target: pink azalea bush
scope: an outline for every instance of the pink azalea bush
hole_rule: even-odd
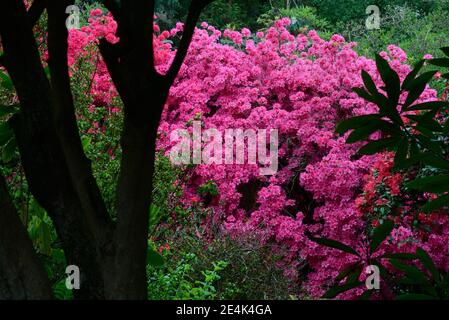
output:
[[[260,176],[258,165],[199,165],[184,168],[191,171],[191,178],[184,186],[184,206],[197,204],[200,196],[198,188],[212,181],[219,192],[211,199],[201,199],[214,213],[208,218],[221,222],[223,228],[235,236],[244,233],[256,233],[262,242],[273,244],[273,250],[284,253],[280,264],[288,275],[303,278],[304,296],[320,297],[341,270],[352,261],[349,255],[321,246],[308,240],[306,233],[334,239],[356,248],[365,238],[365,229],[373,220],[369,216],[366,202],[374,199],[374,195],[368,199],[372,169],[382,161],[382,156],[353,157],[360,145],[347,145],[344,138],[335,134],[336,123],[351,116],[373,113],[376,107],[360,98],[351,89],[362,85],[360,74],[363,69],[371,74],[379,88],[383,85],[373,60],[358,55],[353,49],[356,43],[346,43],[342,36],[336,34],[328,41],[321,39],[315,31],[293,36],[288,30],[290,20],[286,18],[278,21],[265,32],[252,33],[249,29],[220,31],[204,22],[196,31],[189,53],[170,94],[159,129],[158,148],[168,154],[174,144],[170,139],[170,133],[177,129],[192,130],[192,121],[200,121],[204,129],[215,128],[221,131],[232,128],[251,129],[277,129],[279,133],[279,171],[273,176]],[[442,268],[449,268],[446,256],[449,232],[447,218],[437,217],[441,228],[438,234],[419,234],[408,221],[399,221],[390,242],[381,249],[391,252],[405,249],[397,244],[411,239],[428,249]],[[86,53],[85,48],[103,38],[112,43],[120,40],[115,36],[116,24],[111,17],[95,9],[88,26],[70,32],[70,46],[69,59],[71,66]],[[170,40],[182,35],[183,25],[178,23],[173,30],[162,31],[155,25],[155,58],[159,72],[166,72],[174,56],[175,51]],[[117,95],[104,64],[100,59],[90,94],[95,98],[92,108],[105,108]],[[399,47],[389,46],[388,51],[381,54],[399,74],[402,80],[411,69],[406,63],[408,57]],[[394,177],[389,180],[389,192],[398,196],[401,177]],[[436,100],[436,91],[427,88],[419,101]],[[342,297],[352,298],[358,291],[354,290]]]

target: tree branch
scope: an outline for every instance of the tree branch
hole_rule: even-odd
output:
[[[177,51],[174,59],[172,64],[169,69],[165,77],[168,82],[169,86],[171,86],[178,74],[188,52],[189,47],[193,37],[196,25],[202,11],[206,6],[215,0],[192,0],[190,6],[188,15],[179,47]]]
[[[57,0],[49,3],[47,7],[48,15],[48,39],[49,65],[51,77],[51,84],[54,103],[54,111],[55,125],[72,179],[87,218],[95,236],[104,242],[111,241],[104,236],[111,221],[96,181],[93,174],[90,160],[85,155],[78,129],[73,98],[70,83],[67,54],[68,54],[68,32],[65,25],[66,15],[65,11],[66,7],[73,4],[74,0]]]
[[[31,240],[29,239],[27,231],[23,225],[9,195],[4,178],[1,174],[0,177],[0,299],[12,299],[16,300],[29,299],[50,299],[52,294],[50,284],[45,271],[34,250]]]
[[[96,242],[91,229],[86,221],[83,207],[74,187],[62,148],[54,125],[53,112],[54,102],[51,98],[51,92],[50,85],[43,69],[31,26],[27,22],[26,10],[22,1],[12,0],[3,0],[0,12],[0,34],[5,55],[5,63],[20,101],[21,112],[15,115],[10,123],[15,133],[23,166],[32,194],[49,215],[54,223],[69,264],[78,265],[83,272],[81,282],[81,290],[77,290],[75,296],[81,298],[103,298],[103,275],[97,254]]]
[[[45,9],[45,1],[43,0],[34,0],[32,4],[27,13],[28,18],[29,22],[32,27],[37,23]]]

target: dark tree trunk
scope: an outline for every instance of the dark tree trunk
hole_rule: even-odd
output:
[[[0,6],[0,33],[4,54],[2,61],[13,81],[21,106],[21,112],[11,121],[18,143],[22,162],[32,194],[53,220],[69,264],[78,265],[81,273],[81,289],[74,292],[78,299],[146,299],[146,260],[149,211],[151,200],[157,130],[162,112],[169,90],[177,75],[186,55],[201,10],[213,0],[192,0],[182,40],[173,63],[166,76],[156,72],[153,54],[153,24],[154,0],[126,0],[120,6],[113,0],[103,1],[118,23],[119,44],[113,45],[101,40],[100,50],[124,105],[124,124],[121,138],[122,156],[117,192],[117,223],[112,223],[92,172],[90,162],[84,154],[77,126],[67,64],[67,31],[65,27],[65,8],[74,2],[69,0],[36,0],[27,13],[22,1],[3,0]],[[0,246],[0,298],[49,298],[50,290],[26,233],[16,214],[10,210],[0,216],[0,223],[5,221],[15,227],[16,238],[0,225],[0,240],[6,245]],[[48,44],[51,81],[45,75],[32,29],[39,16],[46,7],[48,14]],[[0,198],[2,207],[13,207],[3,191]],[[25,276],[24,271],[37,270],[33,276]],[[13,241],[20,244],[16,249],[9,245]],[[28,267],[21,265],[21,261],[29,261]]]

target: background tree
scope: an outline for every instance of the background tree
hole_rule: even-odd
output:
[[[164,76],[155,70],[153,54],[153,21],[155,0],[103,1],[118,23],[117,35],[121,41],[113,45],[102,39],[100,50],[124,105],[124,120],[121,138],[122,155],[120,175],[117,187],[117,218],[114,222],[107,211],[92,172],[91,163],[84,153],[76,121],[67,60],[67,48],[66,7],[75,3],[69,0],[35,0],[27,11],[23,1],[7,0],[1,3],[0,18],[0,36],[4,52],[0,62],[7,69],[20,101],[20,111],[10,122],[16,137],[23,166],[32,194],[53,220],[69,265],[78,265],[81,271],[81,289],[75,292],[75,298],[145,299],[146,295],[146,266],[148,215],[150,205],[155,155],[155,143],[159,121],[169,90],[177,75],[187,53],[200,13],[213,0],[191,0],[183,36],[171,68]],[[11,203],[10,197],[2,182],[0,189],[0,298],[50,298],[50,288],[44,271],[33,251],[31,243]],[[45,9],[48,15],[49,78],[42,65],[32,28]]]

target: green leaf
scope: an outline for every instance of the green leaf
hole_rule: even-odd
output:
[[[147,265],[156,266],[154,267],[162,266],[164,263],[164,259],[159,253],[154,250],[150,248],[148,249],[147,258]]]
[[[386,254],[381,257],[383,258],[390,259],[407,260],[413,260],[417,259],[416,255],[412,253],[395,253],[391,254]]]
[[[7,90],[10,91],[14,90],[14,87],[12,82],[9,76],[4,72],[0,70],[0,85]]]
[[[440,282],[440,275],[435,265],[430,257],[427,253],[427,252],[420,248],[417,248],[416,253],[416,255],[427,270],[431,273],[432,277],[435,282]]]
[[[386,92],[387,92],[391,107],[396,107],[398,103],[399,99],[401,86],[399,77],[397,73],[393,70],[388,62],[378,54],[376,54],[376,62],[377,68],[386,87]]]
[[[365,86],[368,90],[373,96],[379,93],[378,92],[378,91],[375,83],[370,75],[364,70],[362,70],[362,78],[365,85]]]
[[[439,209],[443,207],[444,206],[448,206],[449,204],[449,194],[447,194],[442,196],[441,196],[432,201],[429,202],[421,208],[422,211],[428,213]]]
[[[366,291],[358,297],[358,300],[369,300],[374,292],[376,291],[374,290],[368,290]]]
[[[445,101],[433,101],[431,102],[427,102],[414,105],[408,108],[407,109],[406,111],[428,110],[440,109],[445,107],[449,107],[449,102]]]
[[[408,90],[409,88],[409,86],[415,79],[419,72],[422,68],[425,62],[425,60],[421,60],[416,64],[414,68],[406,77],[402,85],[402,89],[404,90]]]
[[[409,148],[409,143],[408,139],[404,137],[398,145],[397,151],[396,152],[394,161],[395,165],[395,168],[400,169],[404,169],[408,167],[409,165],[409,161],[408,163],[407,159]]]
[[[395,300],[433,300],[436,298],[434,297],[429,295],[423,294],[416,294],[410,293],[412,294],[406,294],[400,295],[395,298]]]
[[[377,104],[376,99],[372,96],[363,88],[353,88],[353,91],[362,98],[366,100],[375,104]]]
[[[11,138],[5,146],[4,145],[2,156],[3,161],[6,163],[10,162],[13,158],[17,149],[17,143],[15,137]]]
[[[437,72],[438,71],[430,71],[424,73],[411,82],[408,86],[408,89],[409,93],[403,106],[404,111],[405,110],[417,100],[421,95],[424,91],[427,85]]]
[[[343,134],[352,129],[355,129],[363,126],[370,123],[370,121],[380,119],[380,115],[376,114],[370,114],[372,115],[367,115],[357,116],[341,122],[336,126],[336,132],[340,134]]]
[[[382,242],[390,235],[394,227],[394,222],[390,220],[386,220],[376,228],[374,229],[372,239],[370,245],[370,249],[371,253],[374,253]]]
[[[372,155],[380,152],[397,146],[400,140],[396,137],[389,137],[391,138],[387,138],[374,141],[370,142],[363,147],[358,151],[358,154],[363,155]]]
[[[5,146],[14,136],[13,130],[12,130],[7,122],[4,122],[0,123],[0,147]]]
[[[12,115],[18,112],[19,111],[17,107],[17,105],[5,106],[7,105],[0,105],[0,117],[3,117],[8,115]]]
[[[438,157],[433,154],[429,153],[425,153],[427,154],[422,154],[416,159],[419,159],[423,164],[436,168],[449,170],[449,161],[446,160]]]
[[[342,293],[358,287],[362,285],[364,283],[358,282],[355,282],[351,283],[347,283],[341,286],[335,286],[331,288],[324,294],[322,298],[325,299],[332,299]]]
[[[351,274],[357,272],[357,271],[360,266],[360,261],[358,261],[356,262],[351,264],[340,272],[335,279],[336,281],[340,281],[342,280]]]
[[[436,66],[443,67],[449,67],[449,59],[447,58],[437,58],[429,60],[429,63]]]
[[[368,139],[370,135],[371,135],[376,132],[379,131],[379,127],[377,123],[371,123],[356,129],[347,137],[346,143],[350,144],[364,140]]]
[[[449,47],[444,47],[440,48],[441,51],[447,56],[449,56]]]
[[[349,253],[356,256],[360,256],[355,250],[348,246],[340,242],[333,240],[325,238],[319,238],[309,237],[310,240],[318,244],[326,246],[332,248],[337,249],[344,252]]]
[[[396,268],[399,270],[404,272],[409,280],[413,283],[431,287],[430,286],[430,284],[425,274],[414,266],[407,265],[395,259],[390,259],[390,263]]]
[[[406,184],[407,187],[411,189],[423,191],[433,193],[439,193],[449,191],[449,175],[445,174],[446,175],[439,175],[426,177],[422,178],[418,178]]]

